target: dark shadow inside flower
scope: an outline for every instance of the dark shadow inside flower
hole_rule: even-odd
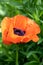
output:
[[[14,34],[21,36],[24,36],[25,32],[26,31],[19,30],[21,29],[13,28],[14,32]]]

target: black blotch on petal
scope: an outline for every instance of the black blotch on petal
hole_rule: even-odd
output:
[[[25,33],[26,32],[16,28],[13,28],[14,32],[14,34],[21,36],[23,36]]]

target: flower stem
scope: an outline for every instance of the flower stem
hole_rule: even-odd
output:
[[[16,65],[18,65],[18,45],[16,45]]]

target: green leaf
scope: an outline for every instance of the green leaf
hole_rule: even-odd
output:
[[[41,44],[43,42],[43,38],[40,38],[40,39],[37,44]]]
[[[41,5],[41,0],[37,0],[37,5]]]
[[[2,38],[0,36],[0,43],[2,43]]]
[[[27,54],[27,58],[28,58],[33,54],[37,54],[35,53],[41,54],[41,52],[35,51],[31,51]]]
[[[32,54],[33,58],[37,61],[39,62],[39,59],[37,55],[36,54]]]
[[[40,65],[43,65],[43,62],[41,62]]]
[[[36,61],[30,61],[32,62],[28,62],[23,65],[38,65],[40,64]]]

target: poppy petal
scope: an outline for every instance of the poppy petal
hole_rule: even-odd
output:
[[[1,26],[2,34],[3,43],[4,41],[8,41],[5,43],[9,43],[9,42],[6,37],[8,32],[9,27],[11,20],[10,22],[10,18],[6,17],[2,20]]]
[[[39,39],[37,35],[39,32],[40,34],[40,27],[37,25],[39,24],[37,24],[32,20],[29,18],[22,15],[18,15],[16,16],[11,18],[5,17],[2,22],[1,24],[2,30],[2,38],[4,43],[7,44],[14,43],[14,44],[22,42],[28,42],[32,40],[32,41],[37,42]]]
[[[30,41],[32,39],[28,37],[24,37],[26,38],[23,38],[22,42],[26,42],[25,43]]]
[[[9,32],[7,37],[9,38],[9,42],[10,41],[13,43],[17,43],[21,41],[21,36],[14,34],[13,27],[12,23],[10,26]]]
[[[32,37],[32,41],[37,42],[39,39],[40,38],[36,35],[33,35]]]
[[[21,15],[18,15],[14,17],[15,24],[14,28],[20,29],[23,30],[26,28],[27,20],[27,18],[26,17]]]
[[[22,38],[22,42],[27,42],[31,41],[31,39],[32,35],[30,34],[26,35],[25,34]]]
[[[31,32],[36,34],[40,33],[40,29],[39,25],[34,22],[35,21],[28,18],[28,22],[27,26],[28,26],[30,30],[31,30],[33,31]]]

